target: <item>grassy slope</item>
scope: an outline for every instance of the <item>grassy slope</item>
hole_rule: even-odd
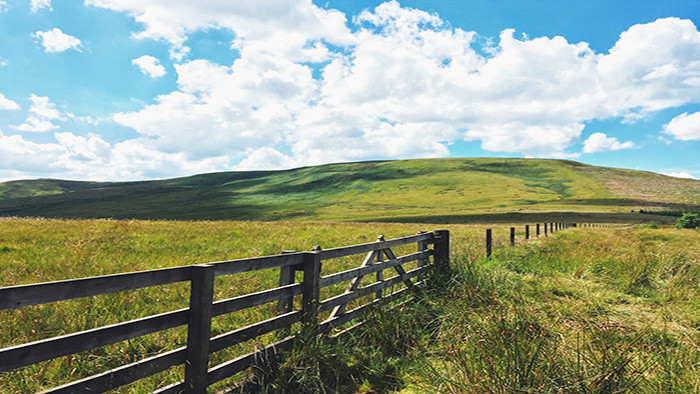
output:
[[[400,161],[334,164],[283,171],[214,173],[166,180],[123,183],[85,183],[47,180],[7,182],[0,184],[0,215],[90,218],[94,217],[180,219],[399,221],[448,222],[450,217],[473,220],[469,215],[497,214],[491,220],[512,220],[525,213],[524,220],[545,220],[531,213],[576,211],[606,213],[594,220],[638,220],[642,218],[628,215],[630,210],[642,207],[695,208],[700,204],[700,182],[667,177],[652,173],[596,167],[569,161],[525,159],[420,159]]]

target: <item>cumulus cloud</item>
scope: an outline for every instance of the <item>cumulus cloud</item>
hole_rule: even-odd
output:
[[[1,93],[0,94],[0,110],[19,110],[20,106],[15,102],[14,101],[7,98]]]
[[[52,122],[54,121],[66,121],[68,116],[72,117],[72,114],[64,114],[59,111],[54,104],[50,102],[48,97],[43,97],[32,94],[29,99],[32,103],[29,110],[30,113],[27,117],[24,123],[14,128],[20,131],[41,133],[51,131],[59,128],[60,127]]]
[[[127,13],[142,27],[133,37],[167,42],[176,63],[177,88],[138,110],[113,114],[113,120],[138,132],[141,137],[122,143],[164,159],[176,157],[184,163],[208,163],[214,170],[275,168],[351,160],[448,156],[450,143],[460,140],[479,141],[483,149],[539,157],[578,157],[569,151],[580,139],[586,123],[595,119],[623,118],[630,122],[660,110],[700,101],[700,34],[693,22],[670,17],[630,27],[607,53],[596,53],[585,43],[569,43],[563,36],[530,38],[505,29],[486,49],[476,33],[452,27],[437,14],[401,6],[392,0],[350,18],[338,11],[323,9],[306,0],[243,0],[232,2],[193,2],[185,0],[86,0],[86,4]],[[221,65],[205,59],[187,60],[189,34],[203,29],[226,29],[235,35],[232,45],[239,57],[231,64]],[[584,153],[631,148],[633,144],[596,132],[584,142]],[[154,77],[136,61],[140,59],[154,71],[161,65],[143,56],[133,63]],[[142,161],[142,166],[160,166],[155,162]],[[128,165],[118,159],[111,164]]]
[[[654,111],[700,101],[700,37],[700,33],[692,21],[675,18],[663,18],[647,24],[634,25],[620,35],[620,38],[607,55],[601,57],[597,66],[601,79],[601,85],[607,93],[606,106],[613,114],[626,113],[633,117]]]
[[[169,154],[150,148],[146,140],[132,140],[111,144],[94,134],[83,136],[68,132],[57,132],[53,134],[55,142],[37,143],[27,140],[19,135],[4,135],[0,130],[0,178],[34,178],[46,175],[47,168],[51,168],[51,176],[67,179],[120,180],[134,180],[148,178],[156,178],[168,176],[174,172],[186,174],[208,172],[227,166],[223,158],[211,158],[204,160],[190,161],[181,153]]]
[[[694,176],[687,172],[660,172],[661,174],[669,176],[678,178],[691,179],[696,179]]]
[[[143,73],[150,76],[152,78],[158,78],[164,76],[166,72],[165,68],[160,64],[158,59],[152,56],[145,55],[138,58],[132,60],[132,64],[137,66],[140,70]]]
[[[40,44],[44,47],[46,52],[52,53],[63,52],[70,49],[80,50],[81,41],[75,37],[65,34],[59,28],[55,28],[45,31],[38,31],[32,35],[34,37],[39,40]]]
[[[700,140],[700,111],[692,114],[684,113],[674,118],[667,124],[663,128],[664,133],[671,135],[676,139],[688,141],[693,140]]]
[[[323,43],[319,42],[314,46],[307,47],[307,41],[323,39],[335,44],[347,44],[353,37],[345,25],[346,19],[344,14],[336,10],[326,10],[313,5],[310,0],[254,0],[194,2],[187,0],[86,0],[84,4],[127,13],[145,28],[133,35],[140,39],[146,38],[165,41],[171,45],[171,56],[177,60],[182,60],[190,50],[186,45],[188,34],[198,30],[212,28],[222,28],[234,31],[240,40],[257,43],[257,50],[280,53],[301,61],[318,60],[318,51],[323,54],[328,52]]]
[[[595,132],[584,142],[583,153],[591,153],[607,151],[613,151],[630,148],[636,146],[630,141],[621,143],[614,137],[607,137],[605,133]]]
[[[31,0],[30,5],[31,11],[35,13],[39,11],[39,10],[43,8],[47,8],[50,10],[52,10],[51,4],[51,0]]]

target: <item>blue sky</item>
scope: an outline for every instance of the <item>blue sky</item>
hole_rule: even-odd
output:
[[[329,162],[430,157],[535,157],[571,159],[591,164],[645,170],[700,179],[700,35],[698,31],[699,1],[372,1],[244,0],[232,1],[140,0],[28,1],[0,0],[0,181],[46,177],[88,180],[133,180],[171,177],[216,171],[288,168]]]

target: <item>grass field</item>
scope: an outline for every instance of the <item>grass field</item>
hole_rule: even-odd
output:
[[[457,392],[470,391],[611,392],[617,389],[639,392],[692,392],[700,386],[700,297],[700,238],[696,230],[574,228],[512,248],[505,248],[509,225],[493,226],[497,249],[490,261],[483,258],[483,226],[450,225],[453,258],[452,270],[434,278],[437,287],[422,300],[403,308],[399,314],[378,313],[365,330],[341,343],[349,346],[318,344],[298,349],[267,383],[268,391],[295,390],[357,392],[405,391],[410,392]],[[380,232],[390,239],[434,228],[423,224],[287,222],[210,222],[2,219],[0,223],[0,272],[5,286],[274,254],[286,249],[307,250],[319,243],[324,248],[373,241]],[[186,284],[154,288],[0,312],[0,347],[18,344],[185,307],[189,296]],[[0,375],[0,392],[33,392],[184,345],[185,331],[175,329]],[[216,281],[216,300],[277,285],[277,271],[270,270]],[[212,327],[215,335],[275,313],[271,305],[216,319]],[[181,370],[175,369],[126,388],[119,392],[142,392],[181,378]],[[324,264],[324,273],[357,266],[357,259]],[[219,360],[242,352],[257,344],[247,344],[217,356]]]
[[[605,221],[610,214],[617,221],[673,220],[657,216],[653,218],[630,211],[642,209],[697,209],[700,205],[700,181],[674,178],[653,173],[592,166],[570,161],[534,159],[428,159],[334,164],[280,171],[226,172],[154,181],[105,183],[50,180],[19,181],[0,183],[0,216],[83,218],[123,218],[194,220],[276,220],[389,221],[438,223],[446,221],[444,217],[459,217],[458,221],[483,222],[493,217],[502,222],[516,221],[524,215],[574,212],[590,214],[589,220]]]
[[[261,392],[313,392],[490,393],[695,393],[700,389],[700,239],[696,230],[658,229],[622,229],[578,228],[569,230],[513,248],[498,249],[491,260],[456,255],[449,270],[436,272],[432,285],[420,300],[389,313],[378,313],[361,330],[339,344],[324,343],[295,349],[282,367],[271,369]]]
[[[317,244],[324,248],[349,245],[374,241],[382,233],[387,239],[416,234],[418,230],[433,230],[425,225],[405,224],[384,224],[269,222],[197,222],[151,221],[0,219],[0,273],[3,286],[8,286],[210,262],[231,259],[277,254],[284,250],[309,250]],[[189,292],[187,284],[171,285],[11,310],[0,311],[0,348],[187,307]],[[32,392],[53,386],[184,345],[187,333],[182,329],[174,329],[77,355],[45,362],[13,372],[0,374],[0,392]],[[217,279],[215,299],[222,299],[277,286],[278,270],[266,270]],[[275,315],[274,305],[267,305],[216,318],[213,324],[214,336]],[[181,379],[181,371],[175,370],[127,387],[124,391],[142,392]],[[362,256],[324,262],[324,274],[359,266]],[[469,245],[468,239],[481,233],[478,227],[453,225],[449,228],[460,244]],[[249,343],[219,356],[220,359],[242,353],[257,344]],[[415,245],[402,252],[415,252]],[[262,337],[263,342],[271,340],[271,336]]]

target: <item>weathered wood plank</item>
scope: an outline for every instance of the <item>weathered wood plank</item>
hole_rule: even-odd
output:
[[[79,392],[90,392],[95,393],[108,391],[144,378],[166,370],[175,365],[183,364],[185,361],[185,346],[177,349],[126,365],[95,375],[41,392],[41,394],[67,394]]]
[[[420,234],[388,240],[380,243],[374,242],[350,246],[328,249],[321,251],[321,259],[325,260],[327,259],[336,258],[375,251],[377,250],[394,247],[407,244],[415,243],[419,241],[423,241],[430,244],[434,243],[435,237],[433,233],[426,233],[424,234]]]
[[[302,283],[297,283],[289,285],[254,293],[244,295],[224,300],[216,301],[213,305],[213,310],[212,314],[214,317],[252,307],[296,296],[302,294]]]
[[[387,269],[413,261],[426,258],[432,255],[432,250],[422,250],[424,251],[414,253],[385,261],[381,264],[374,264],[362,267],[360,267],[321,277],[319,285],[322,288],[350,280],[357,277],[367,275],[378,271]]]
[[[371,266],[373,261],[375,260],[379,252],[375,250],[367,253],[365,258],[360,266],[360,268]],[[363,276],[358,276],[350,281],[346,289],[346,292],[351,292],[355,290],[360,284],[362,280]],[[346,305],[345,304],[337,305],[331,313],[331,317],[337,316],[343,313],[345,309]]]
[[[403,274],[397,275],[381,282],[375,282],[367,286],[347,292],[337,296],[329,298],[320,303],[319,308],[319,313],[330,309],[338,305],[343,305],[374,292],[387,288],[408,280],[423,273],[429,269],[429,266],[424,266],[412,270]]]
[[[207,263],[216,267],[215,275],[219,276],[259,270],[300,264],[302,260],[303,252],[298,253],[285,253],[277,255],[243,259],[232,260]]]
[[[255,352],[250,353],[224,363],[220,364],[209,370],[208,375],[209,384],[212,384],[232,376],[248,368],[254,363],[256,359],[266,354],[266,352],[284,350],[290,349],[296,337],[288,337],[284,339]]]
[[[288,326],[300,320],[302,315],[302,311],[293,311],[288,313],[271,318],[212,338],[210,342],[210,354],[219,351],[262,335]]]
[[[161,388],[152,392],[151,394],[181,394],[186,393],[186,386],[184,382],[185,381],[180,381]]]
[[[404,275],[407,273],[401,265],[398,265],[394,267],[394,268],[399,275]],[[387,249],[385,252],[389,257],[390,258],[396,258],[396,257],[391,249]],[[408,279],[404,281],[404,282],[408,288],[412,288],[413,287],[413,283]]]
[[[7,287],[0,288],[0,310],[14,308],[104,294],[168,284],[190,280],[190,266],[170,268],[111,275],[42,283]]]
[[[403,295],[405,295],[409,288],[403,288],[379,300],[375,300],[359,307],[346,312],[342,315],[328,319],[319,325],[319,332],[322,333],[328,333],[327,332],[359,317],[365,313],[371,308],[383,303],[387,303]]]
[[[133,338],[186,324],[188,316],[188,308],[179,310],[94,329],[1,349],[0,350],[0,373],[28,365],[75,353],[100,347]]]

